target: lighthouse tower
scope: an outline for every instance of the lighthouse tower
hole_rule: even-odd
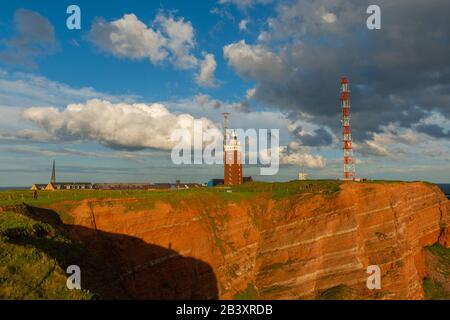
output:
[[[241,146],[238,140],[235,132],[234,131],[230,140],[226,139],[226,143],[224,147],[225,151],[224,176],[224,185],[239,185],[243,183],[242,170]]]
[[[343,141],[344,158],[343,159],[344,169],[343,180],[355,180],[356,177],[355,172],[355,161],[353,153],[352,137],[351,133],[350,118],[350,98],[349,81],[347,77],[341,77],[341,88],[340,97],[342,112]]]

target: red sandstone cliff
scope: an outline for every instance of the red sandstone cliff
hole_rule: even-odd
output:
[[[219,298],[228,299],[249,287],[255,287],[260,299],[302,299],[315,298],[327,289],[342,285],[352,289],[357,298],[408,299],[423,299],[422,280],[426,273],[423,247],[438,242],[448,247],[450,240],[449,223],[450,203],[437,187],[423,183],[398,183],[386,184],[364,183],[346,183],[341,186],[341,191],[329,196],[317,194],[301,194],[277,200],[271,199],[268,194],[260,194],[255,197],[234,202],[212,196],[192,197],[175,205],[159,202],[149,209],[140,204],[143,199],[97,200],[86,200],[79,203],[72,203],[69,212],[74,218],[73,224],[116,234],[124,234],[141,239],[147,243],[171,249],[184,256],[200,259],[212,267],[218,282]],[[156,280],[148,278],[148,273],[138,273],[142,269],[152,267],[156,278],[159,272],[177,272],[177,265],[171,261],[171,256],[153,258],[139,257],[138,249],[119,253],[112,248],[110,252],[99,252],[100,255],[122,255],[125,264],[131,271],[123,276],[126,290],[133,290],[133,296],[140,296],[146,286],[154,284]],[[366,267],[374,264],[380,266],[382,273],[381,290],[370,291],[366,287]],[[58,211],[61,207],[56,205],[52,208]],[[84,234],[77,234],[82,241]]]

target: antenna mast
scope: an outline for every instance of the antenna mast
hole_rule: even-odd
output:
[[[342,110],[343,141],[344,159],[343,157],[344,167],[344,171],[343,180],[353,180],[356,178],[355,169],[355,161],[353,153],[352,143],[352,139],[350,123],[350,98],[349,81],[347,77],[343,76],[341,79],[341,89],[340,98]]]

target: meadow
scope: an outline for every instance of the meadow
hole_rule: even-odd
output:
[[[308,181],[296,181],[280,183],[252,182],[237,186],[229,187],[219,186],[211,188],[176,189],[166,190],[72,190],[38,191],[38,199],[33,199],[33,191],[29,190],[3,191],[0,192],[0,206],[7,206],[16,205],[24,203],[34,206],[43,206],[54,203],[66,201],[78,201],[88,199],[140,199],[157,200],[171,202],[177,202],[187,198],[192,198],[214,197],[225,200],[236,201],[247,199],[262,193],[277,199],[297,194],[308,193],[317,193],[332,194],[339,191],[339,187],[342,182],[335,180],[312,180]]]

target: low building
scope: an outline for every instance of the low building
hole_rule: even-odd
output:
[[[224,179],[210,179],[212,180],[208,181],[207,186],[210,187],[214,187],[219,185],[223,185],[224,183]]]
[[[45,189],[47,185],[48,184],[33,184],[30,190],[45,190]]]
[[[224,185],[224,179],[211,179],[207,184],[208,187],[213,187],[217,186]],[[248,177],[243,177],[243,183],[246,183],[253,182],[253,178],[250,176]]]
[[[172,185],[169,183],[156,183],[152,184],[148,183],[97,183],[93,185],[93,188],[99,190],[154,190],[171,189]]]
[[[200,188],[205,187],[205,185],[200,183],[179,183],[175,185],[176,190],[177,189],[183,189]]]
[[[92,183],[82,182],[54,182],[56,183],[51,183],[47,184],[44,190],[48,191],[61,190],[79,190],[92,189],[93,187]]]
[[[165,189],[171,189],[172,187],[173,186],[169,183],[155,183],[151,185],[150,189],[158,189],[156,190]]]
[[[152,189],[153,185],[149,183],[95,183],[93,186],[94,189],[99,190],[145,190]]]

